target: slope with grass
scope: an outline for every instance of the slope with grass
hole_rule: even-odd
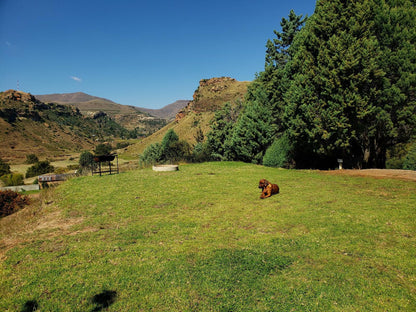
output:
[[[12,90],[0,92],[0,157],[15,164],[22,162],[29,153],[45,158],[52,158],[77,152],[87,149],[92,150],[97,141],[111,141],[115,139],[128,137],[131,133],[105,114],[101,113],[90,117],[83,116],[77,108],[54,103],[43,103],[28,93]]]
[[[244,81],[238,81],[232,78],[225,77],[220,78],[202,79],[197,89],[194,93],[192,101],[176,115],[176,119],[158,131],[139,142],[129,147],[126,151],[126,155],[137,157],[149,145],[161,141],[165,134],[172,128],[178,135],[181,140],[185,140],[193,146],[196,142],[195,137],[200,129],[205,136],[210,129],[210,123],[215,113],[218,109],[222,108],[225,103],[229,102],[234,105],[238,101],[243,101],[250,82]]]
[[[36,95],[36,98],[46,102],[51,102],[69,105],[77,107],[84,115],[92,114],[100,111],[104,112],[116,120],[121,125],[130,130],[137,128],[142,129],[144,133],[152,133],[165,125],[166,123],[165,119],[169,120],[176,112],[186,105],[186,101],[182,102],[178,101],[177,105],[172,104],[173,106],[168,105],[165,109],[157,110],[148,110],[133,106],[119,104],[107,99],[90,95],[80,92],[74,93],[52,94],[40,95]]]
[[[111,176],[82,177],[70,180],[55,190],[51,197],[41,199],[42,205],[28,222],[13,226],[13,219],[20,220],[25,211],[0,220],[1,249],[0,260],[0,310],[17,312],[27,306],[34,306],[43,311],[201,311],[414,311],[416,307],[416,226],[414,208],[416,204],[416,183],[397,180],[328,175],[317,172],[274,169],[249,164],[224,162],[181,166],[178,172],[156,173],[149,169],[133,171]],[[261,177],[279,184],[282,193],[265,200],[260,199],[257,184]],[[16,227],[27,231],[15,231]]]

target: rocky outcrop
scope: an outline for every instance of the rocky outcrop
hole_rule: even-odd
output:
[[[249,82],[241,82],[229,77],[221,77],[219,78],[204,79],[200,80],[199,85],[193,96],[193,100],[189,102],[187,106],[176,114],[175,122],[178,122],[191,111],[198,113],[203,112],[212,112],[217,110],[223,106],[227,102],[233,102],[239,100],[243,100],[249,84]]]
[[[1,99],[3,100],[7,100],[25,102],[40,103],[40,101],[34,97],[34,96],[29,93],[13,90],[11,89],[6,91],[1,94]]]

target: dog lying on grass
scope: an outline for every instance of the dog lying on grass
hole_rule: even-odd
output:
[[[278,194],[279,192],[279,188],[277,184],[273,184],[268,181],[265,179],[261,179],[259,182],[259,188],[262,189],[262,193],[260,197],[262,199],[267,198],[275,194]]]

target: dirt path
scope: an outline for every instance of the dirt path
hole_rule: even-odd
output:
[[[389,169],[373,169],[355,170],[351,170],[350,169],[346,170],[322,171],[322,173],[334,175],[344,175],[364,177],[369,177],[381,179],[396,179],[416,182],[416,171],[407,170]]]

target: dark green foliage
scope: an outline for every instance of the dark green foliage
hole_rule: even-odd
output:
[[[110,153],[112,149],[111,145],[107,144],[98,144],[96,147],[94,152],[95,156],[101,156],[110,154]]]
[[[22,174],[15,174],[9,173],[11,174],[7,174],[0,177],[0,179],[4,184],[6,187],[9,186],[14,186],[23,185],[24,183],[24,178]]]
[[[410,148],[404,160],[403,165],[403,169],[412,170],[416,170],[416,143],[413,143]]]
[[[203,162],[211,160],[211,155],[210,150],[207,143],[204,143],[200,142],[195,145],[192,152],[192,161],[197,162]]]
[[[176,158],[177,154],[176,145],[179,141],[179,137],[178,136],[174,131],[175,130],[170,129],[165,135],[162,140],[161,145],[163,158],[166,160]]]
[[[301,167],[332,167],[338,158],[342,158],[353,167],[385,167],[387,149],[395,144],[408,141],[415,130],[416,123],[415,114],[416,107],[414,94],[416,82],[415,69],[415,34],[416,12],[415,5],[408,1],[319,1],[314,14],[295,38],[292,47],[292,57],[285,69],[286,81],[290,81],[289,87],[284,94],[285,104],[283,118],[284,129],[295,144],[295,157],[297,165]]]
[[[91,152],[85,151],[81,153],[79,160],[79,165],[81,169],[91,170],[92,169],[96,167],[96,163],[94,160],[94,156]]]
[[[293,148],[288,137],[282,136],[274,141],[272,145],[267,149],[263,158],[263,165],[271,167],[275,167],[290,168],[291,166],[291,153]]]
[[[0,191],[0,217],[4,217],[13,213],[21,209],[30,202],[28,197],[22,195],[16,192],[10,190],[6,190],[4,191]]]
[[[271,109],[270,105],[268,105],[267,97],[265,91],[260,86],[250,91],[254,92],[250,96],[243,111],[240,115],[234,127],[230,141],[230,148],[228,152],[229,158],[246,162],[261,163],[263,158],[264,153],[268,146],[272,143],[275,133],[275,128],[273,124]]]
[[[44,174],[46,173],[50,173],[54,171],[54,168],[51,164],[50,166],[50,162],[46,160],[47,161],[41,161],[28,168],[26,174],[26,178],[28,178]]]
[[[0,176],[1,176],[11,173],[10,168],[10,166],[0,158]]]
[[[213,160],[230,160],[230,156],[229,153],[231,145],[231,138],[234,125],[242,108],[242,103],[237,103],[236,105],[232,105],[227,101],[221,109],[215,112],[215,115],[211,123],[211,129],[207,136],[207,145]]]
[[[291,9],[288,19],[282,17],[281,24],[282,32],[274,31],[276,38],[267,41],[266,47],[265,66],[265,70],[258,75],[257,80],[264,87],[273,110],[273,115],[276,124],[281,130],[281,121],[284,109],[284,105],[283,96],[288,87],[289,82],[285,74],[285,69],[286,65],[291,59],[294,51],[291,47],[293,40],[307,19],[308,18],[301,15],[297,16]]]
[[[189,160],[191,155],[191,146],[187,142],[183,140],[179,140],[178,135],[174,132],[171,128],[165,135],[161,143],[157,143],[149,145],[138,158],[142,166],[144,166],[161,163],[173,163],[182,160]]]
[[[30,155],[26,155],[26,163],[29,164],[33,164],[39,162],[39,161],[38,157],[34,154],[28,154]]]
[[[160,143],[155,143],[146,147],[146,148],[143,152],[139,157],[139,161],[142,166],[152,165],[153,164],[160,163],[162,160],[163,151]]]

